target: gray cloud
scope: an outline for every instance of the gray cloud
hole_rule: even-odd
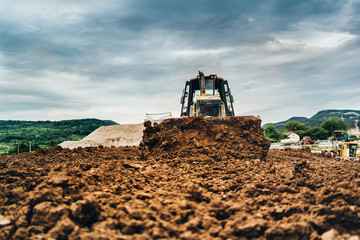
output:
[[[18,118],[25,119],[57,119],[87,117],[106,118],[121,122],[141,122],[147,112],[172,111],[175,116],[179,114],[179,98],[186,80],[196,75],[198,70],[208,73],[215,73],[228,79],[236,101],[235,108],[237,115],[247,114],[260,115],[265,122],[279,121],[294,115],[308,116],[326,108],[357,108],[354,91],[360,88],[358,79],[360,71],[357,66],[359,61],[359,1],[347,0],[314,0],[294,1],[276,0],[266,1],[208,0],[186,1],[147,1],[143,0],[98,2],[62,1],[0,1],[4,7],[0,11],[0,64],[1,108],[0,119]],[[346,99],[336,98],[337,94],[349,94]]]

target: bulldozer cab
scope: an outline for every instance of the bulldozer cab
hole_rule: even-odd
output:
[[[230,90],[227,80],[224,79],[213,74],[205,76],[202,72],[199,71],[199,75],[195,78],[193,78],[187,81],[184,88],[180,103],[182,104],[181,112],[181,116],[210,116],[214,117],[229,116],[234,116],[233,102],[233,97]]]

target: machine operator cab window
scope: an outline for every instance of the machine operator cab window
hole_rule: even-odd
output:
[[[349,144],[348,151],[348,156],[351,157],[356,157],[357,149],[357,144]]]
[[[219,94],[219,90],[217,89],[215,89],[215,79],[206,79],[205,88],[205,96],[218,96]],[[199,96],[201,96],[201,90],[199,89],[200,90],[195,90],[193,96],[193,102],[197,102],[196,101]]]
[[[215,95],[215,83],[214,79],[213,79],[209,78],[211,79],[206,79],[205,82],[205,92],[206,96],[211,96]]]

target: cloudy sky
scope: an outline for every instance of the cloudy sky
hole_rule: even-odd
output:
[[[214,73],[228,80],[235,100],[235,115],[260,115],[264,123],[282,121],[294,116],[310,117],[318,111],[328,109],[360,109],[360,0],[154,0],[109,0],[105,1],[77,0],[0,0],[0,119],[33,120],[58,120],[84,118],[110,119],[122,123],[141,123],[145,117],[145,113],[172,112],[173,116],[180,116],[180,98],[186,80],[196,76],[199,69],[206,74]]]

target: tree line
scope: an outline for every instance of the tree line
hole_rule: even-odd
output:
[[[78,119],[80,120],[50,121],[15,121],[11,120],[7,121],[4,120],[0,121],[0,153],[5,154],[10,154],[20,152],[25,152],[32,151],[38,148],[51,147],[55,146],[64,141],[76,141],[81,139],[89,134],[100,126],[112,125],[116,124],[115,122],[99,120],[100,119]]]
[[[269,125],[266,127],[264,127],[264,134],[267,139],[271,142],[278,142],[288,137],[283,133],[291,131],[297,134],[302,138],[305,136],[309,136],[313,139],[327,139],[334,134],[334,131],[341,130],[347,130],[351,127],[342,119],[337,117],[333,117],[321,122],[320,126],[312,127],[307,126],[303,123],[301,123],[294,121],[290,121],[285,124],[285,131],[281,132],[277,131],[273,125]]]

